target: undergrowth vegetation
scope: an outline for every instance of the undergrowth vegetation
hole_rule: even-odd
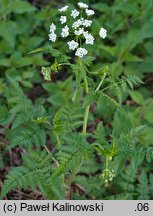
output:
[[[66,2],[52,1],[36,1],[6,0],[0,0],[0,7],[0,136],[0,183],[1,199],[17,199],[14,193],[19,194],[23,200],[29,192],[33,194],[27,199],[37,199],[36,190],[43,199],[153,199],[153,101],[152,97],[153,83],[153,5],[152,0],[132,0],[122,1],[118,0],[84,1],[85,4],[79,4],[75,1]],[[79,24],[72,25],[79,19]],[[70,13],[76,8],[77,12]],[[61,8],[68,4],[68,8]]]

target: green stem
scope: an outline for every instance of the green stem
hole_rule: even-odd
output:
[[[87,79],[88,78],[84,77],[85,90],[86,94],[90,93],[89,92],[88,84]]]
[[[57,142],[59,149],[61,146],[61,144],[59,136],[54,132]]]
[[[90,106],[91,105],[87,105],[85,109],[84,120],[83,125],[83,129],[82,133],[85,135],[86,135],[87,125],[89,112]],[[89,93],[88,82],[86,77],[84,77],[84,82],[86,95],[90,94]]]
[[[104,74],[101,81],[95,91],[96,93],[98,91],[103,83],[103,82],[106,77],[106,73],[104,73]]]
[[[75,102],[78,90],[76,86],[76,88],[74,94],[73,93],[72,101]]]
[[[101,92],[102,92],[112,87],[113,86],[117,85],[123,82],[124,81],[121,81],[117,82],[113,84],[108,86],[101,90]]]
[[[58,168],[60,166],[57,160],[52,156],[52,158]],[[44,147],[48,154],[52,154],[51,153],[46,145]]]
[[[58,66],[68,65],[72,65],[69,63],[62,63],[58,64]]]
[[[83,129],[82,133],[85,135],[86,135],[87,125],[89,112],[90,106],[89,104],[85,109],[84,120],[83,125]]]
[[[84,160],[84,156],[81,161],[81,162],[78,167],[77,167],[73,170],[71,175],[69,179],[68,180],[68,184],[71,184],[73,180],[77,174],[79,172]]]
[[[65,177],[63,173],[61,176],[61,179],[63,183],[63,187],[67,187],[65,183]],[[60,165],[58,161],[52,156],[52,158],[57,168],[59,168]],[[52,154],[51,153],[46,145],[44,147],[48,154]]]

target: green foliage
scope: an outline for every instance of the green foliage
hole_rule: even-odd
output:
[[[49,197],[52,199],[57,198],[62,199],[62,191],[59,192],[60,185],[59,181],[60,180],[56,178],[56,182],[52,181],[51,176],[52,171],[53,173],[53,167],[51,167],[51,162],[52,156],[43,151],[44,152],[31,152],[30,155],[24,155],[23,158],[23,165],[20,167],[15,168],[12,170],[10,172],[1,193],[1,197],[4,197],[11,189],[15,189],[19,187],[23,188],[25,190],[29,187],[30,187],[34,190],[35,188],[39,188],[42,193],[43,193],[45,197]],[[57,184],[58,190],[56,187]]]
[[[82,125],[82,109],[80,108],[80,104],[71,104],[73,105],[68,105],[64,107],[57,111],[54,117],[53,122],[54,132],[58,135],[65,135],[63,134],[71,132],[73,131],[78,128],[78,127]]]
[[[85,137],[80,134],[76,134],[72,135],[69,135],[69,137],[64,137],[64,144],[61,149],[61,151],[56,154],[58,160],[60,164],[59,168],[56,171],[53,176],[55,176],[59,175],[64,172],[64,173],[68,171],[73,172],[78,168],[82,162],[90,157],[92,152],[92,149],[88,144],[85,139]]]
[[[13,129],[9,132],[8,132],[7,136],[9,137],[10,141],[10,146],[9,144],[8,148],[14,148],[16,146],[24,146],[25,148],[29,148],[29,149],[33,147],[33,146],[37,146],[38,148],[45,145],[46,141],[46,135],[45,130],[41,129],[38,125],[32,124],[31,124],[26,127],[26,128],[20,125],[20,126]]]

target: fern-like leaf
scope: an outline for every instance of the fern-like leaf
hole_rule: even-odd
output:
[[[23,166],[15,168],[10,171],[9,172],[6,177],[1,194],[1,200],[10,190],[18,188],[21,188],[26,189],[30,186],[34,191],[37,187],[43,193],[45,197],[49,198],[62,198],[61,195],[60,196],[58,195],[63,193],[62,192],[57,195],[55,191],[59,191],[59,188],[61,189],[61,187],[57,188],[56,190],[56,186],[55,182],[59,180],[56,177],[56,181],[52,182],[51,181],[51,174],[53,171],[51,164],[51,160],[52,158],[51,154],[47,154],[46,152],[42,152],[38,151],[40,152],[33,152],[28,156],[29,155],[24,155],[22,156],[23,160]]]

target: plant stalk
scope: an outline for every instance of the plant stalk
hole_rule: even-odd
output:
[[[87,125],[89,112],[90,106],[91,105],[87,105],[85,109],[84,119],[83,126],[83,132],[82,130],[83,135],[86,135]],[[89,93],[88,82],[86,77],[84,77],[84,82],[86,95],[90,94]]]
[[[84,119],[83,126],[83,132],[82,130],[83,135],[86,135],[87,125],[89,112],[90,106],[89,104],[85,109]]]
[[[106,77],[106,73],[104,73],[104,74],[101,81],[95,91],[96,92],[99,90],[102,85],[104,80]]]

